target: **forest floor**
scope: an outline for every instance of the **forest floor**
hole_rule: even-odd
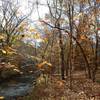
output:
[[[48,79],[47,83],[46,84],[43,80],[43,77],[41,77],[38,79],[38,83],[36,87],[35,87],[30,95],[26,96],[22,99],[17,99],[20,100],[100,100],[100,82],[94,82],[94,83],[90,80],[85,78],[83,74],[85,73],[82,72],[76,72],[74,75],[73,73],[72,80],[69,80],[68,78],[64,81],[63,81],[57,76],[53,76]],[[70,83],[71,81],[71,85]]]

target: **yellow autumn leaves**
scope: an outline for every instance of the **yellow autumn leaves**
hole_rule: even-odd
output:
[[[4,54],[9,55],[16,54],[16,50],[8,46],[6,46],[2,49],[0,49],[0,51]]]
[[[39,68],[45,67],[43,66],[46,65],[50,67],[52,67],[52,64],[47,62],[48,61],[45,61],[37,65],[38,69]]]
[[[4,96],[0,96],[0,100],[4,100]]]
[[[33,28],[30,28],[29,31],[31,32],[35,32],[37,31]]]
[[[38,33],[35,29],[30,27],[28,30],[29,33],[26,33],[25,36],[27,38],[40,39],[41,37],[40,33]]]
[[[0,39],[4,39],[4,36],[0,35]]]
[[[29,27],[31,28],[28,29],[28,33],[25,33],[25,38],[28,39],[26,38],[34,39],[38,41],[45,42],[45,43],[48,42],[48,38],[42,36],[41,33],[37,32],[38,31],[34,28]]]

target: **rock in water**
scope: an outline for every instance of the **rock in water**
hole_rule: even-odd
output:
[[[15,76],[22,74],[22,73],[16,66],[8,64],[3,64],[2,68],[0,70],[0,77],[1,79],[5,79]]]

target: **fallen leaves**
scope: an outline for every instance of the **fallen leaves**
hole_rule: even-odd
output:
[[[39,100],[100,100],[100,95],[97,95],[100,93],[99,89],[100,91],[100,85],[98,83],[94,83],[90,80],[83,77],[85,76],[81,77],[80,77],[82,73],[78,73],[76,79],[74,78],[72,82],[72,91],[69,86],[71,85],[69,85],[70,81],[69,83],[70,80],[68,79],[64,81],[59,78],[55,76],[56,77],[51,76],[52,78],[52,82],[51,82],[49,77],[48,82],[48,84],[46,85],[42,83],[42,84],[41,86],[41,82],[38,87],[38,91],[37,90],[37,88],[33,91],[36,91],[38,92],[36,92],[37,97],[39,97]],[[40,93],[41,90],[41,95]],[[33,94],[34,96],[34,93]]]

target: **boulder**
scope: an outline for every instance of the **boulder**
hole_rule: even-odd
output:
[[[17,69],[11,69],[13,68],[9,69],[11,68],[3,70],[2,70],[1,74],[1,78],[5,79],[15,76],[20,75],[22,73]]]
[[[1,67],[0,72],[0,77],[1,79],[5,79],[15,76],[21,75],[22,73],[18,68],[13,65],[7,64],[3,64],[3,67]]]

